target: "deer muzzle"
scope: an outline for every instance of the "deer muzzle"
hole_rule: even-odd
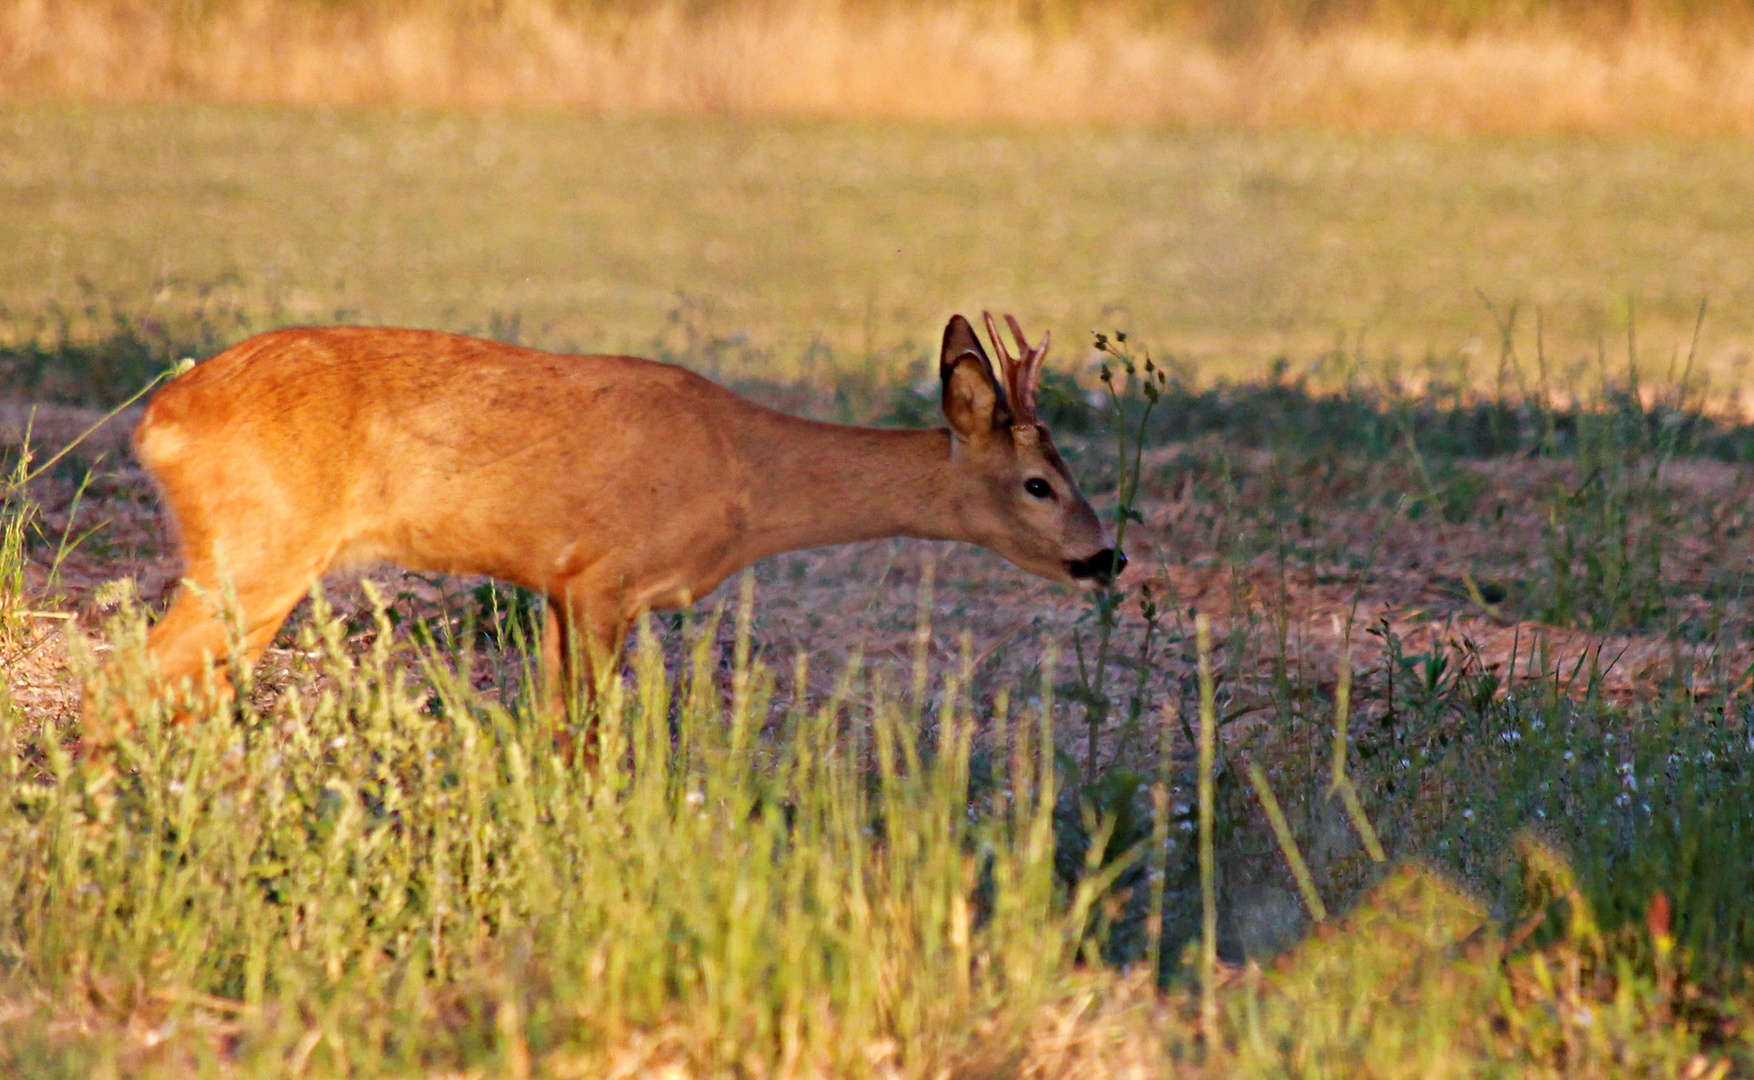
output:
[[[1128,564],[1127,555],[1113,548],[1107,548],[1081,559],[1069,560],[1065,562],[1066,569],[1073,578],[1080,580],[1108,581],[1122,573]]]

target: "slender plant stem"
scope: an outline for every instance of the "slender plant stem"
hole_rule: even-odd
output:
[[[1374,862],[1386,862],[1386,854],[1347,772],[1348,736],[1351,688],[1350,616],[1343,629],[1339,672],[1336,690],[1335,737],[1332,766],[1333,770],[1330,794],[1339,793],[1345,808],[1367,851]]]
[[[1334,620],[1334,628],[1341,641],[1341,652],[1335,698],[1334,740],[1332,762],[1331,786],[1336,790],[1345,778],[1347,770],[1351,688],[1350,639],[1352,624],[1350,610],[1343,624],[1337,615]]]
[[[1115,385],[1114,372],[1105,364],[1101,375],[1109,400],[1108,416],[1115,436],[1117,477],[1114,543],[1116,550],[1124,550],[1128,522],[1136,516],[1135,503],[1141,478],[1143,448],[1150,416],[1157,404],[1167,377],[1146,352],[1142,375],[1129,350],[1124,348],[1125,336],[1117,333],[1113,344],[1105,335],[1097,335],[1096,348],[1112,357],[1124,370],[1126,397]],[[1085,703],[1088,746],[1085,773],[1087,787],[1095,784],[1099,765],[1101,725],[1108,715],[1106,675],[1113,632],[1117,624],[1122,594],[1115,586],[1115,575],[1112,571],[1095,598],[1098,620],[1098,637],[1090,668],[1084,667],[1082,649],[1079,645],[1080,676]],[[1127,422],[1126,402],[1136,387],[1145,401],[1135,428]],[[1145,652],[1149,650],[1151,634],[1148,628]]]
[[[1216,729],[1215,693],[1211,665],[1210,624],[1205,614],[1195,618],[1199,664],[1200,723],[1198,753],[1199,853],[1202,906],[1202,932],[1200,958],[1201,1024],[1209,1055],[1217,1048],[1216,960],[1217,912],[1214,842],[1215,796],[1213,771]]]
[[[1265,774],[1258,764],[1250,762],[1247,767],[1247,774],[1273,829],[1277,841],[1294,877],[1304,901],[1314,920],[1320,922],[1327,920],[1327,911],[1313,880],[1311,873],[1302,857],[1281,807],[1272,790]]]
[[[89,426],[80,434],[33,470],[9,483],[7,493],[20,489],[57,463],[77,446],[124,410],[137,402],[162,382],[176,377],[193,366],[193,361],[183,361],[157,374],[132,395]]]
[[[1164,899],[1167,882],[1170,796],[1173,761],[1173,729],[1169,713],[1175,706],[1171,700],[1166,700],[1159,722],[1158,771],[1152,789],[1153,821],[1151,858],[1148,883],[1150,898],[1147,931],[1147,954],[1153,981],[1160,980],[1163,972],[1161,948]]]

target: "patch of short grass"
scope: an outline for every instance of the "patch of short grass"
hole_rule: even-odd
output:
[[[586,118],[555,113],[168,106],[6,106],[0,116],[0,334],[11,345],[69,335],[86,342],[113,334],[112,312],[174,328],[192,311],[208,311],[227,342],[283,322],[358,321],[506,333],[538,345],[685,355],[716,340],[725,373],[833,384],[874,365],[890,373],[927,354],[948,311],[1009,310],[1060,342],[1057,365],[1078,367],[1090,330],[1119,326],[1212,374],[1256,375],[1280,357],[1296,372],[1330,352],[1394,359],[1418,375],[1428,354],[1491,385],[1499,330],[1479,296],[1544,308],[1555,376],[1593,360],[1598,340],[1623,341],[1629,296],[1648,342],[1684,341],[1701,298],[1714,305],[1701,359],[1722,375],[1754,331],[1745,251],[1754,235],[1754,149],[1735,139],[1500,137],[1119,129],[1024,130],[942,124]]]

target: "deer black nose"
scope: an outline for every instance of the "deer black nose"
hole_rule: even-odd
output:
[[[1088,579],[1109,580],[1123,572],[1128,563],[1127,555],[1110,547],[1085,558],[1067,561],[1066,566],[1071,576],[1077,579]]]

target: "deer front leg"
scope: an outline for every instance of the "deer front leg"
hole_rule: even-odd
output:
[[[618,673],[629,622],[616,596],[570,589],[548,597],[543,642],[542,701],[555,725],[555,745],[565,760],[595,766],[597,759],[597,708],[608,680]]]

